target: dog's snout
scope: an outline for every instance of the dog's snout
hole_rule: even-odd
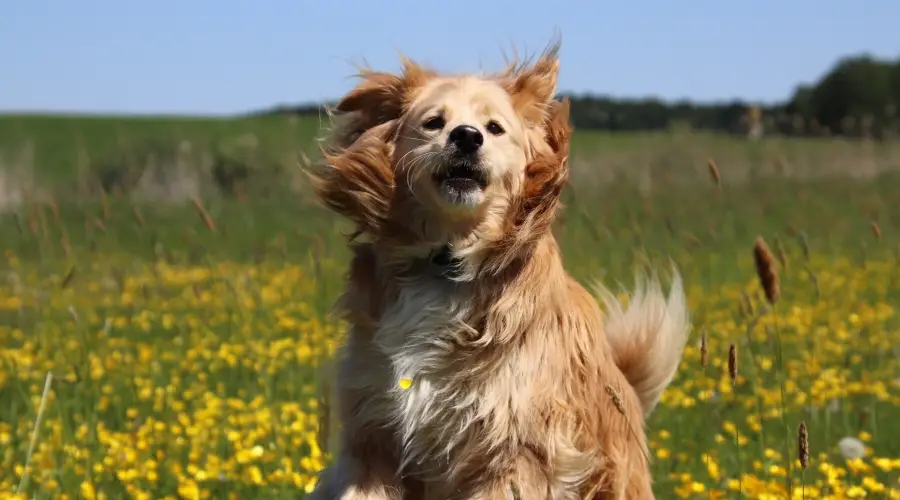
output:
[[[484,135],[476,128],[469,125],[459,125],[452,130],[449,135],[449,141],[457,147],[461,152],[469,154],[478,150],[484,144]]]

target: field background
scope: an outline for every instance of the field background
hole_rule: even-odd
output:
[[[315,134],[327,119],[276,116],[233,119],[0,116],[0,268],[0,497],[18,491],[21,498],[295,498],[313,485],[315,472],[330,459],[335,433],[329,394],[329,360],[344,330],[328,309],[342,286],[348,226],[314,203],[299,166],[316,159]],[[900,331],[896,309],[900,304],[900,144],[895,140],[764,137],[758,140],[674,128],[663,132],[621,134],[578,131],[573,146],[573,177],[557,232],[571,273],[587,284],[596,279],[630,287],[635,269],[666,269],[672,260],[684,274],[694,326],[681,371],[648,423],[658,498],[787,498],[790,489],[794,498],[900,498]],[[752,251],[756,236],[763,236],[778,257],[782,297],[773,307],[765,303],[756,278]],[[805,471],[799,464],[797,429],[802,421],[808,427],[810,460]],[[737,379],[732,385],[726,361],[732,344],[737,352]],[[701,362],[700,336],[706,337],[706,364]]]

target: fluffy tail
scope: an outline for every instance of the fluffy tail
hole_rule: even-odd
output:
[[[651,412],[658,402],[663,392],[673,378],[679,365],[689,332],[689,317],[680,274],[673,268],[673,279],[669,295],[665,297],[656,274],[649,278],[639,275],[636,280],[636,288],[625,307],[614,294],[600,284],[596,285],[596,292],[606,307],[605,332],[613,350],[615,362],[639,397],[645,417]]]

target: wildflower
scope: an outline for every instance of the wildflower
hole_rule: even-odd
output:
[[[838,449],[843,457],[849,460],[860,458],[865,455],[865,444],[857,438],[848,436],[839,440],[838,445]]]

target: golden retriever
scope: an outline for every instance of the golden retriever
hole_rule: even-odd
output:
[[[491,75],[442,75],[404,58],[400,75],[363,69],[360,84],[340,100],[335,127],[323,150],[326,160],[310,176],[323,203],[356,224],[348,281],[339,305],[350,324],[349,337],[341,352],[336,382],[342,442],[333,466],[323,472],[310,498],[318,500],[459,499],[653,499],[643,423],[677,370],[687,336],[688,316],[678,273],[667,298],[655,278],[642,279],[626,307],[601,286],[599,291],[607,305],[605,317],[596,299],[566,273],[550,226],[560,206],[560,193],[568,178],[569,137],[568,102],[556,101],[559,44],[554,44],[537,58]]]

